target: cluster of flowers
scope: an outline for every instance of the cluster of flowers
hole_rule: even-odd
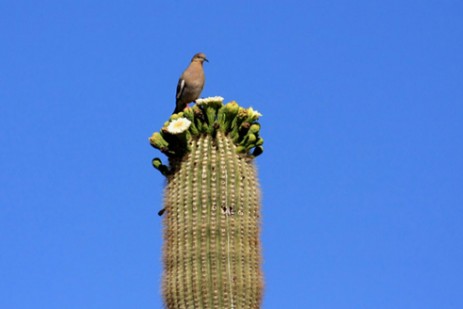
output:
[[[263,152],[263,139],[259,136],[260,126],[258,120],[262,115],[251,107],[246,109],[240,106],[234,101],[224,104],[222,97],[217,96],[196,100],[196,104],[192,107],[187,107],[184,111],[172,115],[159,132],[155,132],[149,139],[152,146],[158,149],[170,158],[179,158],[186,154],[189,149],[188,145],[190,140],[202,134],[210,134],[214,137],[219,130],[231,138],[235,144],[237,153],[247,154],[255,157],[259,155]]]

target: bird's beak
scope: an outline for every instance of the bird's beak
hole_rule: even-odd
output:
[[[204,57],[204,61],[209,62],[209,60],[205,58]]]

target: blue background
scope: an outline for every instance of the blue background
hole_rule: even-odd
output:
[[[160,308],[162,221],[156,214],[162,206],[163,177],[151,167],[151,159],[161,154],[150,146],[147,138],[161,127],[172,111],[177,80],[195,52],[204,51],[211,62],[205,64],[207,82],[202,96],[220,96],[260,110],[265,152],[257,161],[263,194],[262,235],[266,284],[264,308],[463,308],[463,193],[463,5],[461,1],[235,1],[231,2],[203,1],[6,1],[0,2],[0,308]]]

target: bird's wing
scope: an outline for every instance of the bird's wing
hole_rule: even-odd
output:
[[[181,98],[183,92],[185,87],[185,80],[182,78],[180,78],[178,82],[176,94],[176,100],[180,100],[178,99]]]

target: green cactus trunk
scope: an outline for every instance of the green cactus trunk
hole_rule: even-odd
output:
[[[255,138],[251,142],[243,142],[248,135],[257,133],[244,132],[238,133],[243,121],[232,125],[233,117],[221,123],[217,117],[219,105],[215,110],[215,117],[198,117],[204,121],[192,119],[191,131],[197,134],[177,135],[177,141],[166,133],[163,150],[152,141],[153,146],[160,149],[169,156],[170,169],[161,164],[159,158],[152,162],[167,178],[164,205],[166,211],[164,219],[164,258],[163,293],[166,308],[206,308],[260,308],[262,298],[263,278],[261,267],[260,224],[260,195],[256,169],[253,161],[254,155],[249,154],[250,146],[257,147]],[[220,130],[219,127],[226,128],[228,122],[229,130]],[[177,146],[185,141],[184,148]],[[200,126],[204,132],[196,131]],[[236,134],[231,133],[236,126]]]

